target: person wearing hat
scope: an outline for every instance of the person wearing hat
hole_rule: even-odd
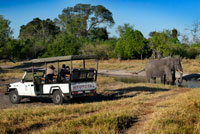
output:
[[[53,81],[53,76],[56,75],[57,75],[55,67],[52,65],[51,65],[47,68],[46,75],[47,78],[46,78],[49,84],[50,83]]]

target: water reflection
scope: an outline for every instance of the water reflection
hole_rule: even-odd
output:
[[[115,80],[118,81],[126,83],[146,83],[146,80],[144,76],[130,76],[132,77],[128,76],[129,77],[122,76],[124,77],[120,76],[108,76],[110,77],[114,77]],[[192,79],[190,80],[186,79],[188,80],[183,79],[183,81],[180,86],[179,84],[176,80],[176,85],[180,87],[195,88],[200,88],[200,81],[197,80],[199,79]],[[156,81],[156,83],[161,83],[161,81],[159,77]]]

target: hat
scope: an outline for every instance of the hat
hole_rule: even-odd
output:
[[[52,65],[50,65],[49,68],[54,69],[56,68]]]

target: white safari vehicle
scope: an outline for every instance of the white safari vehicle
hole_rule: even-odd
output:
[[[52,98],[53,102],[56,104],[62,104],[64,99],[68,100],[69,99],[76,97],[93,96],[96,92],[96,85],[98,65],[98,60],[96,56],[80,55],[74,55],[72,56],[66,56],[46,58],[36,59],[31,60],[25,63],[26,64],[32,64],[32,68],[26,70],[22,79],[20,82],[12,83],[8,85],[7,92],[4,94],[9,95],[9,98],[11,102],[11,103],[16,104],[20,103],[20,100],[24,98],[30,98],[30,100],[34,100],[40,97],[47,97]],[[52,63],[56,64],[57,68],[57,75],[53,76],[52,77],[52,81],[50,82],[47,80],[46,75],[47,68],[48,64],[54,64]],[[60,72],[60,68],[59,66],[60,62],[65,63],[69,63],[70,70],[68,74],[63,75],[59,73]],[[93,59],[97,62],[94,68],[86,68],[86,60],[90,60]],[[73,61],[77,61],[78,60],[82,60],[81,65],[82,63],[81,67],[77,68],[73,68]],[[42,64],[46,66],[42,69],[35,66],[41,66]],[[93,64],[95,62],[90,62],[90,64]]]

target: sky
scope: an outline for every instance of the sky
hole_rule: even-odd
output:
[[[199,11],[200,4],[200,0],[0,0],[0,15],[3,15],[5,19],[7,19],[11,21],[10,27],[12,28],[14,37],[18,38],[19,33],[20,29],[20,26],[25,25],[29,22],[33,20],[33,18],[39,17],[41,19],[45,19],[49,18],[52,19],[57,18],[59,14],[61,14],[63,9],[68,7],[72,7],[78,3],[96,5],[102,5],[112,12],[115,23],[113,27],[108,29],[110,36],[118,36],[116,29],[118,25],[122,25],[128,22],[130,25],[134,25],[134,28],[142,32],[145,37],[148,38],[148,34],[153,31],[162,31],[165,29],[171,29],[176,28],[180,33],[185,34],[189,34],[187,29],[191,28],[193,23],[200,20],[200,9]]]

